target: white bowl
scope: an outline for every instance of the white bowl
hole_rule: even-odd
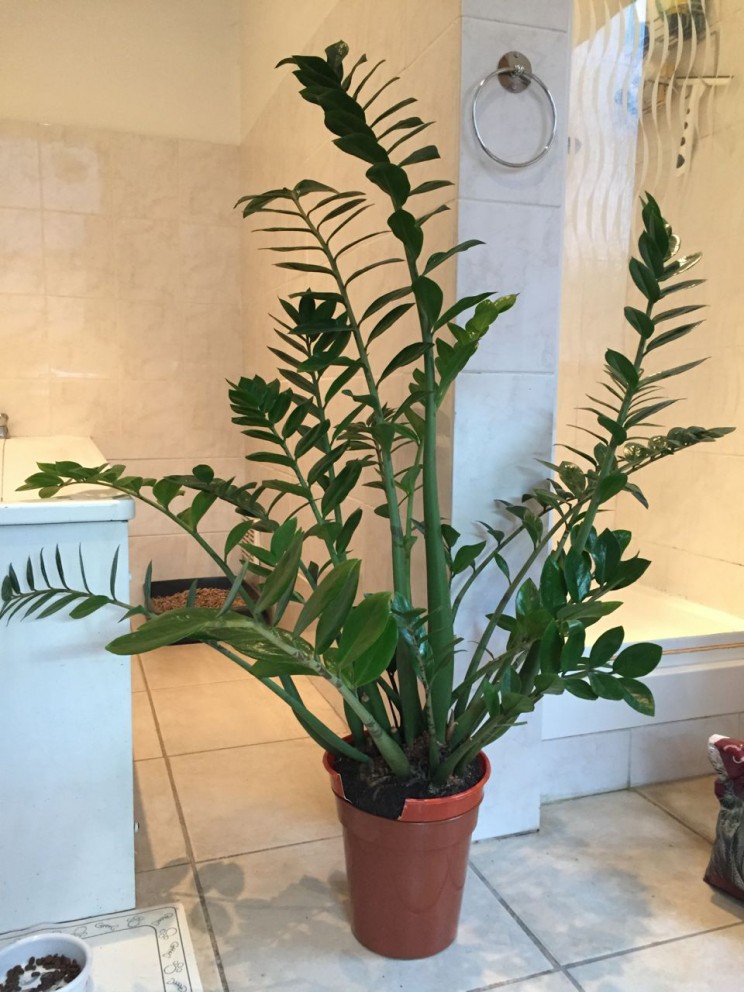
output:
[[[0,982],[4,982],[7,972],[17,965],[24,967],[32,956],[37,958],[52,954],[64,955],[80,964],[81,970],[78,976],[71,982],[62,987],[61,992],[87,992],[90,988],[90,979],[92,964],[92,953],[89,945],[77,937],[70,934],[59,932],[45,932],[24,937],[0,949]]]

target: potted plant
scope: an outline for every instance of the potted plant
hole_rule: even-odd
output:
[[[480,243],[470,241],[430,255],[424,251],[424,225],[442,206],[417,207],[447,181],[414,182],[416,164],[439,157],[434,145],[414,146],[426,122],[409,114],[410,99],[388,103],[375,69],[366,72],[364,55],[347,71],[345,44],[329,46],[325,55],[288,58],[306,100],[320,109],[338,151],[358,159],[375,194],[389,200],[387,230],[398,248],[355,270],[348,250],[379,232],[360,232],[357,219],[368,203],[367,194],[332,188],[313,179],[241,198],[243,214],[274,236],[281,267],[320,283],[282,301],[275,348],[280,378],[242,377],[229,386],[233,420],[251,441],[250,460],[268,468],[261,484],[235,485],[201,464],[189,475],[153,479],[127,475],[122,465],[42,464],[25,486],[48,498],[79,482],[102,485],[153,506],[192,536],[231,583],[222,608],[186,607],[158,616],[88,586],[82,563],[79,581],[66,579],[61,558],[28,562],[23,583],[12,568],[3,581],[0,615],[42,618],[62,609],[77,618],[111,604],[145,622],[107,646],[116,654],[143,653],[188,637],[204,642],[255,676],[290,706],[307,732],[323,749],[346,833],[354,931],[363,944],[392,957],[419,957],[438,952],[454,939],[469,841],[488,770],[484,749],[523,719],[546,693],[571,693],[581,698],[623,700],[642,713],[653,714],[652,694],[640,680],[660,661],[661,647],[646,643],[625,647],[623,627],[612,627],[585,651],[586,628],[621,606],[613,595],[642,576],[650,562],[628,552],[629,532],[598,525],[600,511],[621,491],[645,501],[633,478],[645,466],[727,433],[728,428],[680,428],[649,436],[651,418],[674,402],[660,395],[665,382],[700,363],[651,370],[659,350],[692,330],[694,305],[677,305],[677,293],[699,282],[679,278],[700,256],[674,259],[679,244],[650,195],[643,204],[639,259],[630,260],[630,274],[644,302],[624,313],[636,336],[632,355],[607,350],[603,398],[593,400],[587,450],[570,449],[575,460],[548,464],[550,479],[504,509],[514,525],[503,531],[486,522],[476,543],[457,533],[441,515],[436,448],[438,410],[494,320],[516,300],[487,293],[447,303],[435,276],[445,260]],[[363,513],[346,499],[361,481],[380,492],[379,514],[388,522],[392,588],[360,594],[360,562],[352,550]],[[482,576],[496,588],[463,677],[455,678],[455,616]],[[303,703],[300,676],[321,678],[340,693],[350,734],[337,736]],[[222,549],[210,546],[198,529],[201,518],[218,499],[233,506],[240,519]],[[367,271],[389,265],[390,289],[360,309],[355,294]],[[414,321],[419,334],[380,368],[375,358],[379,339],[399,340],[401,321]],[[418,603],[412,594],[412,553],[418,541],[425,550],[426,596]],[[385,379],[408,369],[408,396],[394,405],[383,397]],[[237,568],[229,562],[251,528],[260,535]],[[518,565],[506,563],[520,537],[529,547]],[[260,589],[256,602],[245,591],[244,580],[250,573]],[[185,510],[170,508],[183,492],[194,496]],[[229,610],[240,597],[248,615]]]

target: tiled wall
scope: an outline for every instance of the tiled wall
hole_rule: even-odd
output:
[[[675,161],[684,122],[692,119],[678,99],[679,86],[665,98],[663,88],[655,96],[661,103],[656,112],[640,88],[641,29],[647,16],[647,5],[615,2],[593,17],[578,3],[572,68],[571,151],[568,177],[564,300],[558,418],[565,423],[576,422],[577,399],[599,378],[605,347],[635,347],[634,333],[623,326],[622,305],[637,294],[624,275],[628,252],[633,249],[638,192],[649,188],[682,239],[682,253],[703,249],[703,260],[691,276],[707,278],[707,284],[686,294],[685,301],[710,304],[704,325],[688,337],[658,352],[648,366],[655,371],[710,355],[705,366],[670,384],[669,394],[684,401],[656,418],[665,430],[674,425],[739,426],[742,421],[742,376],[744,372],[744,340],[738,328],[742,293],[738,259],[742,212],[738,190],[744,133],[740,94],[743,68],[744,3],[708,4],[709,33],[698,41],[690,74],[734,76],[726,88],[705,91],[700,106],[699,127],[686,129],[689,170],[676,171]],[[726,611],[744,614],[744,522],[735,509],[741,485],[744,443],[740,431],[713,445],[705,445],[649,468],[638,480],[651,503],[647,512],[629,496],[620,496],[614,516],[617,525],[633,530],[634,546],[653,561],[644,581],[657,588]],[[644,67],[647,74],[659,70],[653,59]]]
[[[291,29],[284,49],[279,47],[276,23],[283,6],[270,21],[251,2],[245,5],[246,50],[261,84],[250,88],[250,111],[243,140],[242,180],[246,193],[292,184],[303,178],[314,178],[340,189],[367,188],[364,164],[335,150],[318,111],[300,99],[297,84],[288,66],[275,71],[272,64],[279,58],[300,51],[317,53],[341,38],[350,45],[349,66],[365,51],[373,63],[386,58],[380,79],[401,75],[402,81],[389,89],[389,104],[412,94],[420,100],[412,112],[437,123],[420,141],[437,143],[443,160],[418,166],[417,179],[456,178],[459,114],[460,0],[407,0],[403,5],[396,0],[374,3],[358,0],[331,5],[325,0],[303,5],[305,37],[293,38]],[[266,314],[278,312],[276,298],[305,289],[311,280],[307,275],[293,276],[272,267],[270,253],[260,251],[258,246],[272,243],[269,235],[251,234],[252,228],[265,225],[251,221],[244,224],[244,285],[247,369],[274,378],[276,361],[266,348],[274,342],[274,323]],[[378,502],[375,491],[359,487],[350,499],[366,512],[351,549],[364,560],[363,581],[367,589],[385,589],[390,583],[387,523],[371,512]],[[385,291],[405,284],[405,268],[392,266],[373,272],[354,283],[353,297],[358,310]],[[425,254],[452,246],[456,237],[456,214],[452,211],[428,221]],[[398,255],[392,239],[379,238],[348,253],[346,261],[349,272],[387,254]],[[373,358],[380,372],[413,331],[410,324],[380,341]],[[373,193],[382,210],[368,212],[358,223],[358,235],[385,227],[385,202]],[[404,399],[406,376],[396,373],[388,378],[386,395],[392,403]],[[421,212],[453,196],[446,191],[419,198]],[[440,268],[448,300],[454,297],[454,266]],[[444,451],[444,483],[448,475],[448,458]],[[344,397],[335,406],[343,410]]]
[[[494,499],[517,499],[545,475],[535,458],[550,458],[553,434],[560,296],[571,4],[567,1],[533,0],[523,3],[464,0],[461,101],[459,240],[476,237],[488,244],[463,256],[458,268],[458,295],[487,290],[520,295],[516,306],[496,322],[456,387],[453,445],[453,523],[468,538],[478,533],[477,520],[496,524]],[[508,170],[492,162],[477,146],[470,121],[473,90],[483,77],[495,70],[502,53],[517,49],[531,60],[533,71],[548,85],[557,103],[558,125],[554,146],[539,163],[521,170]],[[534,829],[539,823],[539,777],[540,715],[488,748],[496,772],[481,809],[477,837]],[[522,94],[511,94],[494,82],[483,96],[482,129],[487,142],[500,157],[518,161],[531,157],[547,139],[550,117],[546,100],[535,84]],[[480,584],[458,619],[458,632],[465,642],[462,659],[504,590],[499,572]]]
[[[240,188],[238,146],[6,121],[0,127],[0,409],[9,414],[11,432],[17,435],[72,434],[91,435],[109,460],[125,462],[133,473],[156,475],[185,471],[203,460],[212,463],[220,474],[231,476],[242,472],[242,438],[230,425],[224,378],[240,375],[242,359],[239,220],[231,210]],[[133,591],[137,594],[146,560],[154,559],[156,577],[204,574],[188,539],[141,506],[132,527]],[[232,522],[216,515],[205,519],[202,529],[218,537]]]
[[[725,88],[707,91],[702,98],[698,128],[693,140],[688,129],[689,172],[662,176],[658,194],[666,212],[681,237],[683,254],[702,249],[703,259],[689,277],[706,278],[706,284],[685,294],[685,302],[707,303],[703,326],[672,346],[660,350],[654,368],[664,368],[708,356],[709,360],[670,389],[670,393],[685,400],[664,414],[665,425],[736,426],[737,432],[712,445],[703,445],[649,471],[642,484],[652,506],[649,514],[626,501],[618,508],[618,521],[634,530],[654,564],[649,581],[671,593],[744,616],[744,518],[738,509],[744,474],[744,333],[741,316],[744,299],[740,255],[744,210],[741,197],[741,158],[744,147],[744,3],[728,2],[707,6],[711,20],[707,51],[715,55],[700,72],[733,77]],[[671,141],[680,141],[679,117],[675,116]]]

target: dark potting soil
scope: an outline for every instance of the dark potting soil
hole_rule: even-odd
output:
[[[482,776],[482,770],[477,759],[461,775],[453,776],[441,786],[434,786],[428,780],[428,744],[424,739],[420,739],[404,749],[413,769],[412,777],[404,781],[393,775],[370,741],[358,747],[373,758],[371,764],[363,764],[348,758],[340,757],[335,760],[335,766],[341,777],[346,798],[356,807],[366,812],[388,819],[397,819],[401,816],[406,799],[441,798],[459,793],[476,785]]]
[[[0,992],[18,992],[22,989],[26,992],[54,992],[54,990],[62,990],[74,980],[81,973],[81,967],[78,962],[64,955],[51,955],[31,957],[24,966],[16,965],[7,972],[4,981],[0,983]]]

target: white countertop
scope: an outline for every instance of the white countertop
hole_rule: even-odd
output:
[[[36,523],[59,523],[79,521],[128,520],[134,516],[134,501],[128,497],[111,496],[111,491],[105,488],[80,485],[63,490],[59,496],[42,500],[36,491],[17,492],[27,477],[37,472],[37,462],[73,461],[91,467],[106,464],[107,460],[90,438],[61,435],[49,437],[14,437],[0,440],[0,526]]]

